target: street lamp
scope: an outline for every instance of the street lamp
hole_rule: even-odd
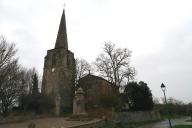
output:
[[[165,93],[166,89],[166,87],[162,82],[161,87],[161,88],[164,94],[164,96],[166,107],[167,105],[167,101]],[[170,119],[168,114],[169,127],[172,128],[171,120]],[[168,113],[169,115],[169,112]]]

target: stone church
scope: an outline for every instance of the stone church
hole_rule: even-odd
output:
[[[68,48],[67,32],[66,25],[65,14],[65,10],[63,10],[63,15],[62,13],[60,24],[54,49],[47,50],[47,54],[44,59],[44,68],[43,73],[42,88],[41,92],[46,95],[50,96],[54,99],[54,103],[55,107],[53,111],[56,115],[58,115],[64,111],[67,110],[73,110],[73,100],[75,92],[75,62],[74,55]],[[105,94],[109,95],[110,93],[114,92],[114,89],[112,89],[112,85],[107,81],[100,77],[88,74],[88,75],[82,78],[79,82],[79,87],[82,87],[85,92],[86,104],[98,105],[98,101],[101,95]]]
[[[60,24],[54,49],[47,50],[47,54],[44,59],[44,68],[43,75],[42,88],[42,92],[43,94],[51,96],[54,100],[55,104],[55,109],[54,111],[56,115],[59,115],[62,111],[67,109],[72,110],[73,99],[74,95],[75,87],[75,62],[74,55],[68,48],[68,44],[67,33],[65,16],[65,12],[63,9],[63,15],[62,13]]]
[[[119,89],[116,87],[108,81],[101,77],[100,77],[90,74],[87,75],[81,78],[78,82],[78,87],[80,87],[84,90],[85,94],[84,94],[86,101],[86,109],[89,110],[102,105],[101,100],[101,98],[107,97],[111,97],[119,94],[118,93],[117,90]]]

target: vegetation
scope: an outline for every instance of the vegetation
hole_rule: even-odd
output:
[[[102,128],[135,128],[139,126],[143,126],[142,125],[136,124],[123,124],[119,123],[115,124],[111,123],[109,123],[105,124]],[[173,128],[192,128],[192,125],[175,125],[177,126],[173,126]]]
[[[38,77],[36,72],[32,77],[32,85],[33,83],[32,90],[32,94],[38,94],[39,93],[38,84]]]
[[[34,94],[22,95],[24,96],[20,97],[20,104],[21,110],[24,110],[25,112],[30,111],[32,111],[36,113],[36,114],[49,113],[50,113],[54,106],[54,103],[52,98],[41,94],[40,93],[36,93]]]
[[[192,128],[192,125],[175,125],[177,126],[173,126],[173,128]]]
[[[8,115],[10,108],[15,104],[18,97],[22,94],[24,90],[23,77],[24,73],[18,63],[18,59],[15,56],[16,52],[15,45],[16,44],[10,43],[3,37],[0,37],[0,113],[4,116]]]
[[[116,86],[119,87],[123,86],[125,82],[130,82],[128,81],[133,80],[136,73],[135,72],[135,68],[131,67],[130,68],[130,63],[131,51],[125,48],[116,48],[115,44],[114,44],[110,42],[106,42],[103,49],[103,53],[98,56],[95,63],[98,71],[102,77],[103,77]]]
[[[105,94],[101,95],[99,99],[101,101],[99,101],[102,107],[114,107],[116,109],[121,109],[119,108],[121,105],[121,101],[120,97],[116,96],[119,94],[115,93],[110,93],[112,94]]]
[[[50,97],[39,93],[38,84],[38,76],[36,72],[35,70],[34,73],[31,77],[32,77],[32,86],[31,90],[32,89],[30,92],[32,93],[24,94],[21,96],[20,95],[19,102],[20,106],[19,106],[21,110],[28,111],[32,111],[36,113],[36,114],[47,113],[51,112],[52,108],[53,110],[54,104],[53,99]]]
[[[147,84],[141,81],[139,83],[135,82],[131,82],[126,85],[123,95],[124,102],[128,104],[130,110],[139,111],[152,110],[153,108],[153,102],[152,95],[151,91],[147,85]]]
[[[111,122],[107,122],[103,127],[100,128],[135,128],[150,124],[160,121],[158,120],[156,121],[151,121],[137,122],[122,123],[118,122],[118,123]]]
[[[16,110],[22,110],[22,106],[24,110],[36,110],[34,111],[41,113],[39,112],[45,111],[52,107],[52,100],[48,97],[44,96],[39,93],[38,86],[38,77],[37,73],[35,69],[29,69],[23,68],[18,62],[18,58],[17,60],[16,53],[17,51],[15,47],[15,44],[8,41],[3,37],[0,37],[0,114],[4,116],[7,116],[12,109],[13,107],[15,111]],[[21,105],[19,107],[15,107],[19,105],[17,104]]]
[[[91,66],[86,60],[82,59],[75,59],[76,66],[75,79],[75,83],[76,87],[78,84],[78,80],[87,74],[88,74],[91,69]]]
[[[167,101],[168,104],[166,106],[165,103],[161,104],[159,102],[155,102],[155,109],[159,111],[161,115],[162,115],[166,116],[169,112],[169,114],[171,117],[186,116],[192,116],[192,103],[183,103],[182,101],[172,98],[168,98]],[[164,100],[163,101],[164,103]]]

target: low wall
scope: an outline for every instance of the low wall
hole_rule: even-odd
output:
[[[93,122],[84,123],[80,125],[77,125],[65,127],[66,128],[99,128],[104,125],[105,121],[104,119],[101,119],[97,120]]]
[[[153,111],[136,111],[132,112],[124,112],[114,113],[113,118],[114,121],[117,122],[121,122],[125,123],[132,122],[137,122],[152,121],[159,120],[160,118],[160,116],[159,112]]]
[[[92,118],[103,118],[104,117],[111,118],[113,114],[113,108],[94,108],[90,110],[87,110],[88,115]]]

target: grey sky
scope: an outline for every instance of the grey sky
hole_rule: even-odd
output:
[[[147,82],[155,97],[161,97],[162,93],[159,85],[163,82],[168,86],[167,95],[187,102],[192,100],[192,84],[191,80],[192,66],[192,60],[191,56],[192,52],[192,2],[189,0],[120,0],[65,0],[66,6],[66,15],[68,36],[69,48],[75,55],[77,57],[83,58],[90,62],[94,61],[96,57],[102,50],[103,45],[105,41],[112,41],[121,47],[125,47],[133,51],[131,60],[131,64],[136,67],[138,73],[136,79]],[[64,2],[63,0],[0,0],[0,33],[7,37],[11,41],[15,41],[19,50],[18,55],[20,59],[20,63],[27,67],[36,67],[42,75],[42,73],[44,56],[46,55],[46,51],[54,47]]]

